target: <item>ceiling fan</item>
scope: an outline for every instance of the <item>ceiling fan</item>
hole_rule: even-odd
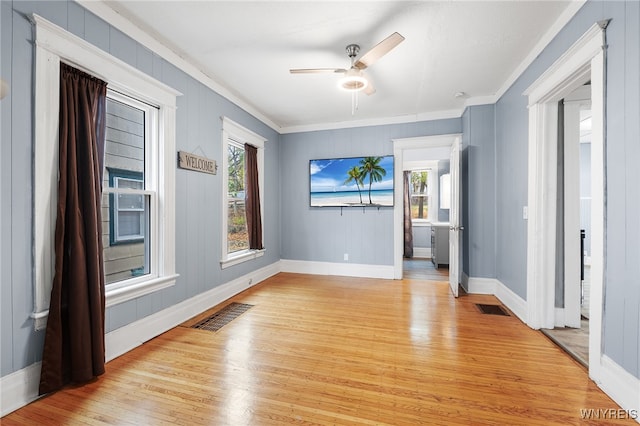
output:
[[[357,61],[356,58],[360,50],[360,46],[356,44],[350,44],[346,46],[346,52],[351,60],[351,65],[350,69],[338,68],[289,69],[291,74],[311,74],[328,73],[345,74],[338,82],[338,87],[344,90],[352,92],[364,91],[368,96],[376,92],[370,80],[364,76],[363,70],[372,65],[382,57],[402,42],[405,38],[397,32],[394,32],[363,55]]]

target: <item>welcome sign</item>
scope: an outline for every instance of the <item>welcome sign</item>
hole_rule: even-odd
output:
[[[217,170],[216,161],[203,157],[197,156],[187,152],[182,151],[178,151],[178,166],[183,169],[191,170],[215,175]]]

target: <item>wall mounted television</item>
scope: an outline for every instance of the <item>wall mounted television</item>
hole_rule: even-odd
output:
[[[342,207],[357,206],[392,207],[394,202],[394,156],[355,157],[326,159],[313,159],[309,161],[310,207]]]

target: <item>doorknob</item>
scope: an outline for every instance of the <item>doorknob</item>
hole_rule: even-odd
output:
[[[458,230],[459,231],[464,230],[464,226],[450,226],[450,230],[454,231]]]

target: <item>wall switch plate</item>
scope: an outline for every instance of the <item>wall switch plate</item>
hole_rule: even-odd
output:
[[[348,261],[349,260],[349,256],[348,253],[345,253],[344,256],[344,261]]]
[[[523,218],[524,220],[528,220],[528,206],[524,206],[523,209],[523,214],[522,212]]]

